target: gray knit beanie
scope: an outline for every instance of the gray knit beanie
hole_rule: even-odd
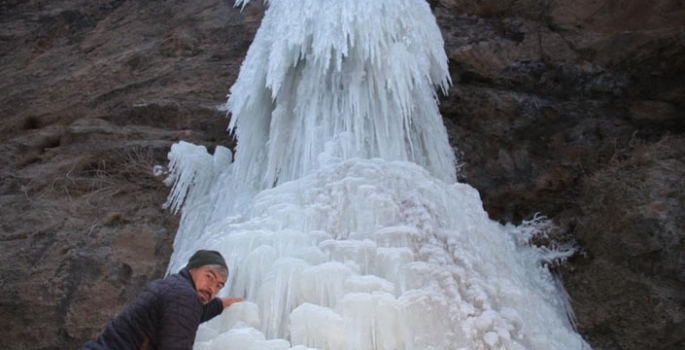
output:
[[[228,271],[227,265],[224,259],[220,253],[216,251],[208,250],[199,250],[194,253],[192,257],[190,258],[186,267],[190,269],[193,269],[208,265],[217,265]]]

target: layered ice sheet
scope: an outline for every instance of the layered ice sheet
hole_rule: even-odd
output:
[[[245,213],[214,226],[209,234],[194,242],[187,252],[206,247],[218,250],[226,257],[231,273],[222,295],[243,296],[248,302],[232,306],[219,318],[200,328],[196,349],[234,348],[238,342],[241,349],[286,349],[298,345],[320,349],[582,349],[585,343],[574,331],[567,318],[564,298],[536,248],[520,244],[516,232],[488,219],[477,192],[466,184],[448,184],[431,176],[426,170],[412,163],[356,159],[325,167],[315,173],[259,193]]]

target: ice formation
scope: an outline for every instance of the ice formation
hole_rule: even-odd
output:
[[[476,189],[456,181],[455,162],[437,106],[436,89],[446,89],[449,81],[442,37],[425,0],[270,0],[265,15],[226,105],[238,140],[235,162],[230,151],[219,146],[211,156],[204,147],[181,142],[171,147],[168,184],[173,186],[166,206],[183,214],[168,272],[177,272],[196,249],[216,249],[226,257],[231,272],[222,296],[243,296],[248,301],[230,306],[221,316],[199,327],[195,349],[219,349],[578,349],[589,348],[569,322],[566,296],[545,265],[551,259],[561,257],[569,251],[551,252],[528,244],[530,238],[526,227],[503,226],[488,219]]]

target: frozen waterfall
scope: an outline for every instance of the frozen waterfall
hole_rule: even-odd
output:
[[[548,251],[528,244],[530,227],[503,226],[488,219],[476,189],[456,181],[455,161],[437,105],[436,89],[445,91],[450,83],[441,35],[426,0],[269,0],[266,13],[226,104],[238,142],[234,160],[231,151],[219,146],[212,156],[204,147],[181,142],[172,146],[167,183],[173,187],[166,206],[183,214],[168,272],[177,272],[196,249],[217,249],[226,257],[231,273],[222,295],[242,296],[248,301],[231,306],[219,317],[199,327],[195,349],[358,349],[585,349],[589,347],[570,325],[567,297],[545,265],[552,259],[562,257],[570,251]],[[238,7],[250,1],[237,0]]]

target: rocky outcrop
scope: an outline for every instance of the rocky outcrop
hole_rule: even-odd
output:
[[[167,165],[166,155],[172,143],[182,139],[201,144],[230,146],[233,142],[226,132],[228,120],[216,107],[224,98],[257,28],[261,12],[258,5],[241,12],[225,2],[149,1],[6,1],[0,2],[0,151],[0,301],[0,349],[74,349],[103,329],[105,323],[131,301],[149,280],[164,276],[179,219],[161,208],[169,190],[151,172],[155,164]]]
[[[526,1],[442,1],[434,8],[446,40],[454,86],[441,106],[453,143],[462,153],[461,179],[479,189],[486,209],[494,220],[518,222],[532,217],[537,212],[554,219],[561,233],[576,241],[581,252],[557,271],[562,275],[576,313],[579,330],[596,349],[678,349],[685,346],[685,228],[683,223],[685,164],[685,83],[685,9],[675,1],[625,1],[562,2]]]
[[[685,163],[684,108],[685,84],[685,10],[677,0],[628,0],[572,1],[430,0],[443,34],[454,86],[441,102],[441,112],[461,159],[460,180],[477,187],[492,219],[516,223],[539,212],[554,220],[561,236],[577,241],[580,253],[557,270],[564,280],[576,313],[579,330],[596,349],[675,349],[685,347],[685,240],[684,215]],[[232,147],[234,142],[225,131],[228,121],[216,107],[224,101],[264,11],[257,1],[241,11],[224,2],[93,0],[0,1],[0,207],[0,329],[0,349],[73,349],[95,334],[152,279],[164,275],[178,219],[162,209],[168,189],[150,171],[155,164],[165,164],[170,144],[179,140]]]

